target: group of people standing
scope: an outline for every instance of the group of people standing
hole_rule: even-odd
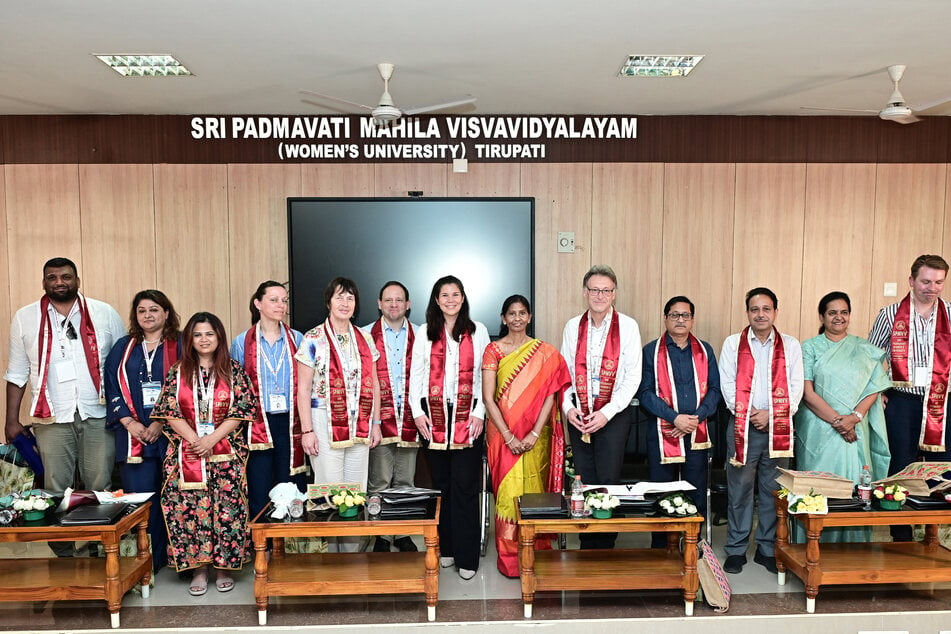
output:
[[[385,282],[378,295],[380,319],[360,330],[352,322],[361,301],[355,282],[342,277],[332,280],[324,293],[328,319],[304,334],[285,326],[288,292],[280,282],[263,282],[250,299],[251,327],[228,343],[222,320],[208,312],[195,313],[180,330],[180,316],[163,292],[145,289],[133,297],[127,330],[114,308],[80,294],[76,265],[63,257],[49,260],[43,268],[44,297],[17,312],[11,325],[5,433],[8,441],[24,432],[18,413],[28,380],[32,386],[31,418],[51,491],[72,487],[77,469],[86,488],[109,489],[115,460],[124,490],[160,492],[150,518],[154,565],[193,571],[189,592],[204,595],[213,568],[218,591],[233,589],[232,574],[250,559],[247,523],[266,506],[270,489],[279,482],[356,482],[371,490],[414,485],[418,448],[424,445],[433,483],[443,496],[439,528],[442,567],[456,567],[461,578],[472,579],[479,565],[482,456],[487,453],[496,505],[495,535],[500,572],[518,576],[515,499],[525,492],[562,491],[566,448],[570,442],[576,471],[586,483],[618,484],[633,415],[633,397],[653,419],[647,439],[651,480],[684,479],[705,492],[712,420],[722,399],[733,416],[726,432],[728,497],[727,572],[739,573],[746,564],[755,504],[759,504],[754,561],[774,571],[775,516],[772,494],[778,469],[795,455],[798,468],[832,471],[857,481],[865,464],[876,479],[899,470],[920,456],[948,459],[945,393],[951,371],[951,305],[939,298],[949,265],[939,256],[924,255],[913,263],[908,297],[881,311],[868,341],[848,334],[851,304],[844,292],[829,293],[819,303],[820,334],[802,343],[776,329],[778,298],[765,286],[748,291],[745,302],[749,326],[725,339],[718,361],[712,347],[691,334],[697,312],[688,297],[674,296],[664,307],[665,334],[642,348],[638,322],[614,309],[618,279],[609,266],[592,266],[581,283],[588,310],[566,323],[561,350],[530,336],[532,311],[528,298],[513,294],[501,306],[501,337],[491,343],[486,326],[472,320],[462,280],[450,275],[435,281],[420,328],[409,322],[410,294],[400,281]],[[409,536],[377,537],[375,551],[417,550]],[[611,548],[616,534],[581,534],[582,548]],[[341,551],[355,550],[359,544],[341,539],[328,547]],[[910,539],[910,528],[900,526],[895,539]],[[697,507],[705,514],[705,495],[696,496]],[[541,538],[535,547],[551,548],[550,540]]]

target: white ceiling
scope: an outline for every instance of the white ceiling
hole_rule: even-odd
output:
[[[899,63],[908,65],[901,89],[910,105],[951,97],[951,0],[751,0],[648,2],[637,0],[460,1],[198,0],[83,0],[0,0],[0,114],[333,114],[348,110],[304,104],[298,90],[308,89],[375,106],[383,88],[375,64],[384,60],[398,65],[390,89],[397,106],[407,108],[472,94],[478,103],[451,111],[466,114],[804,115],[803,105],[876,110],[884,106],[892,90],[884,67]],[[197,75],[189,78],[123,79],[93,57],[94,53],[173,53]],[[618,78],[616,74],[626,55],[634,53],[707,55],[690,77],[674,79]],[[925,114],[951,114],[950,102]]]

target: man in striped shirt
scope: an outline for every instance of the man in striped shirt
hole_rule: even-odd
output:
[[[947,443],[948,431],[947,401],[946,396],[951,365],[951,304],[940,297],[949,267],[948,263],[939,255],[921,255],[912,264],[909,282],[910,292],[904,299],[881,310],[869,335],[870,342],[886,351],[893,388],[884,395],[886,424],[891,455],[889,473],[894,474],[923,455],[925,460],[942,461],[951,458]],[[895,541],[911,540],[911,527],[901,526],[891,529]]]

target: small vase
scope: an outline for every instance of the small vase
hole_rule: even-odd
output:
[[[592,509],[592,516],[596,519],[610,519],[613,515],[613,509]]]
[[[902,503],[901,501],[882,499],[876,499],[876,505],[880,510],[887,511],[899,511],[902,507]]]
[[[23,512],[23,518],[25,522],[34,523],[33,525],[37,525],[35,523],[42,523],[46,516],[46,510],[29,510]]]
[[[342,518],[352,519],[358,516],[360,510],[360,506],[346,506],[342,507],[338,507],[338,515]]]

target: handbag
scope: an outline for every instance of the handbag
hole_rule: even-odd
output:
[[[32,490],[34,487],[35,473],[27,464],[13,444],[2,444],[0,448],[0,496]]]
[[[729,610],[731,591],[729,582],[718,560],[709,544],[705,539],[698,544],[701,556],[697,563],[698,574],[704,600],[718,613],[723,613]]]

